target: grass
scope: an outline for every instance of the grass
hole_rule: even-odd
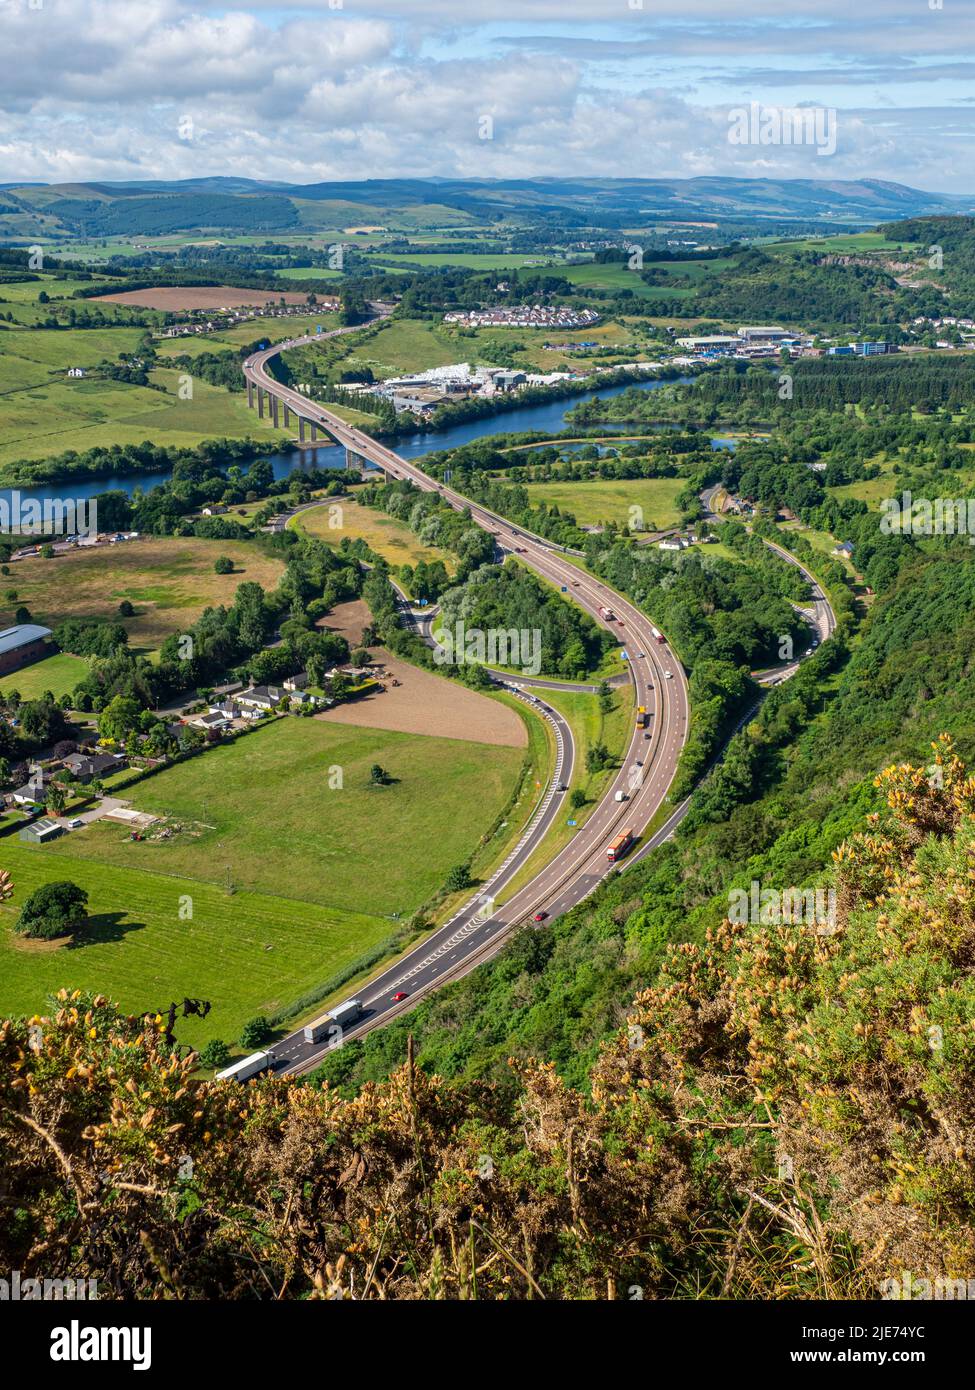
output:
[[[233,1043],[246,1020],[283,1007],[392,934],[393,925],[379,916],[341,910],[283,896],[244,892],[228,895],[221,887],[75,857],[70,851],[81,835],[65,836],[61,853],[22,844],[15,837],[4,840],[3,861],[17,888],[12,902],[0,906],[0,1010],[5,1016],[43,1012],[46,995],[64,986],[104,992],[132,1012],[156,1010],[186,996],[208,998],[214,1007],[207,1020],[190,1019],[177,1025],[178,1040],[198,1046],[217,1036]],[[88,890],[92,929],[78,946],[31,948],[12,936],[12,926],[27,895],[43,883],[67,878]],[[184,916],[191,900],[192,918]]]
[[[168,841],[133,843],[121,827],[100,823],[42,850],[131,869],[142,869],[212,883],[231,881],[252,892],[284,895],[347,911],[410,915],[439,889],[451,867],[467,859],[507,801],[524,756],[521,750],[373,730],[310,720],[284,719],[243,739],[170,769],[126,792],[136,809],[171,817],[188,828]],[[379,789],[370,784],[370,767],[377,762],[390,771],[394,784]],[[333,786],[338,769],[342,786]]]
[[[325,343],[316,352],[316,362],[334,367],[341,363],[342,369],[370,368],[378,379],[465,361],[496,366],[516,346],[518,360],[537,370],[574,369],[586,365],[587,355],[546,350],[546,342],[592,341],[613,350],[618,360],[628,360],[654,348],[640,346],[641,332],[634,326],[614,322],[583,330],[535,329],[470,329],[455,325],[397,318],[378,329]],[[600,365],[611,365],[611,359],[599,358]],[[300,367],[296,360],[294,365],[300,381]]]
[[[793,254],[797,252],[813,250],[841,254],[852,254],[868,252],[887,252],[892,259],[899,252],[921,250],[921,244],[899,239],[890,241],[880,232],[865,232],[853,234],[762,243],[761,250],[769,254]]]
[[[253,580],[269,591],[275,588],[285,568],[280,560],[265,556],[253,543],[185,537],[146,537],[109,548],[81,549],[50,559],[35,558],[14,562],[0,592],[0,621],[9,626],[17,606],[26,605],[34,620],[52,628],[68,617],[90,617],[124,622],[132,649],[154,651],[171,633],[187,629],[206,607],[232,603],[238,584]],[[219,555],[234,560],[235,572],[224,576],[214,573],[214,563]],[[120,620],[117,609],[123,598],[131,601],[137,611],[133,618]],[[7,600],[7,592],[16,592],[16,600]]]
[[[680,514],[676,499],[686,482],[678,478],[607,480],[599,479],[577,482],[530,483],[525,485],[533,503],[543,502],[570,513],[583,525],[592,525],[610,521],[625,525],[630,521],[632,507],[642,508],[645,529],[663,529],[677,524]]]
[[[413,532],[402,523],[380,511],[354,502],[336,502],[331,505],[298,514],[288,523],[291,528],[300,530],[337,547],[343,539],[362,539],[393,566],[414,565],[421,561],[442,560],[449,570],[453,567],[450,558],[438,548],[421,543]]]
[[[605,790],[617,773],[630,738],[635,711],[632,684],[613,691],[613,709],[605,716],[600,710],[597,696],[578,692],[545,690],[540,697],[564,716],[570,727],[575,745],[573,774],[563,798],[564,813],[553,826],[542,845],[536,850],[501,896],[502,901],[515,895],[549,862],[568,845],[594,810]],[[609,750],[613,761],[610,767],[598,773],[587,772],[586,760],[589,749],[600,742]],[[577,810],[570,808],[571,792],[581,788],[587,803]],[[576,821],[576,826],[568,826],[568,820]]]
[[[63,653],[59,653],[3,677],[3,687],[6,694],[16,689],[24,700],[38,698],[49,690],[58,698],[71,693],[88,672],[88,664],[84,659]]]
[[[176,369],[157,369],[150,374],[155,389],[92,377],[70,380],[60,373],[39,384],[26,378],[36,368],[21,357],[8,364],[4,354],[0,352],[0,464],[116,445],[139,444],[148,439],[158,445],[188,447],[215,437],[263,439],[270,448],[289,440],[292,432],[273,428],[268,417],[262,420],[247,407],[246,396],[194,379],[191,400],[178,396],[181,375]],[[65,342],[76,335],[62,334]]]

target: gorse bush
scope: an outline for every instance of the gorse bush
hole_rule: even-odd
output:
[[[635,1286],[646,1297],[878,1297],[887,1277],[964,1278],[975,1257],[975,975],[975,784],[943,736],[931,771],[903,764],[876,779],[884,808],[834,853],[835,919],[824,928],[723,922],[701,941],[670,948],[655,984],[637,997],[624,1026],[603,1046],[590,1070],[588,1095],[563,1081],[549,1062],[514,1063],[512,1087],[447,1083],[422,1071],[411,1052],[392,1075],[348,1100],[332,1088],[265,1078],[244,1087],[198,1081],[194,1061],[169,1052],[157,1022],[122,1017],[105,999],[61,993],[51,1018],[0,1023],[0,1152],[11,1219],[0,1231],[0,1257],[13,1268],[95,1277],[106,1295],[147,1297],[626,1298]],[[515,939],[497,965],[518,970],[538,933]]]

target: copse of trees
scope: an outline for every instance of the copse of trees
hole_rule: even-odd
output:
[[[15,927],[17,934],[32,939],[53,940],[82,931],[87,919],[88,893],[68,880],[44,884],[29,895],[24,904]]]

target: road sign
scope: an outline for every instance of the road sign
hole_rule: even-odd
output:
[[[566,824],[570,827],[577,827],[577,821],[573,820],[568,820]]]

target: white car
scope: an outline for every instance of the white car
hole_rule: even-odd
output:
[[[665,679],[669,680],[673,679],[673,674],[670,670],[664,672]]]
[[[84,822],[79,818],[76,817],[69,820],[67,823],[69,829],[74,829],[81,828]]]

